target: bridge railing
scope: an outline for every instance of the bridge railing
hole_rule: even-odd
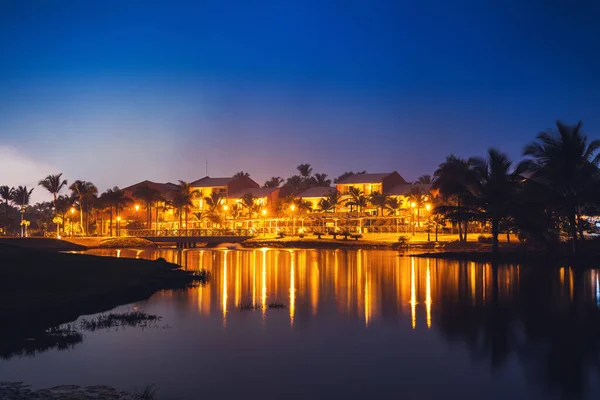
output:
[[[257,234],[257,230],[252,228],[248,229],[244,228],[233,229],[219,228],[204,228],[200,229],[137,229],[123,230],[121,235],[125,236],[142,237],[189,237],[212,236],[254,236]]]

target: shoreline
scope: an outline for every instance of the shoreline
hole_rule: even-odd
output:
[[[80,316],[104,312],[121,305],[144,300],[161,290],[183,289],[206,280],[206,276],[182,270],[179,265],[169,263],[162,259],[153,261],[140,259],[108,257],[47,251],[0,244],[0,348],[0,358],[9,358],[15,354],[34,352],[41,347],[56,347],[56,342],[45,332],[49,329],[75,320]]]

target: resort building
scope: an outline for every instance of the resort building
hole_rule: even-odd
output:
[[[337,189],[334,187],[312,187],[298,194],[297,197],[301,198],[304,201],[308,201],[311,205],[311,210],[314,212],[320,210],[319,204],[322,200],[326,198],[331,193]]]
[[[205,211],[210,207],[204,203],[206,203],[205,198],[217,193],[220,198],[220,202],[224,207],[227,203],[227,198],[231,195],[237,195],[251,189],[256,189],[260,188],[260,185],[250,178],[246,176],[238,177],[226,177],[212,178],[207,176],[205,177],[190,183],[192,190],[196,190],[198,193],[192,201],[194,210]]]
[[[368,196],[375,192],[386,194],[392,187],[402,184],[408,184],[398,172],[394,171],[387,173],[376,173],[354,174],[337,183],[337,190],[342,194],[346,194],[353,188],[361,190],[365,196]]]

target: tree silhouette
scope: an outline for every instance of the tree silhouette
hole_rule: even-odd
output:
[[[594,187],[598,182],[593,178],[597,173],[597,167],[600,160],[600,140],[594,140],[588,143],[588,137],[583,134],[581,121],[573,126],[556,121],[557,132],[550,131],[539,133],[536,140],[524,147],[523,155],[528,158],[517,167],[520,172],[525,171],[530,174],[529,179],[534,180],[549,189],[551,196],[547,201],[551,207],[555,209],[558,214],[567,218],[572,244],[572,253],[577,253],[577,243],[578,223],[581,219],[581,209],[595,192]]]
[[[42,186],[44,188],[53,195],[53,204],[56,212],[56,204],[57,197],[62,188],[68,184],[66,179],[62,180],[62,173],[54,175],[49,175],[44,179],[39,181],[38,185]],[[60,226],[57,222],[57,237],[60,236]],[[58,212],[55,213],[58,217]]]
[[[264,183],[263,187],[266,188],[277,188],[285,181],[280,177],[272,177]]]
[[[473,182],[470,188],[477,200],[478,206],[484,209],[487,217],[491,220],[492,230],[492,252],[498,252],[498,244],[499,226],[502,219],[509,214],[512,198],[515,188],[515,177],[510,169],[512,164],[506,155],[493,148],[488,150],[488,155],[487,159],[479,158],[469,158],[470,167],[474,174]]]
[[[83,231],[84,227],[83,218],[84,210],[84,202],[88,201],[89,196],[93,195],[98,193],[98,190],[94,184],[90,182],[80,180],[76,180],[69,188],[73,193],[77,197],[79,206],[80,214],[80,224]],[[84,235],[88,234],[87,233],[88,227],[88,214],[86,211],[86,221]]]
[[[29,205],[30,201],[31,194],[34,190],[33,188],[28,190],[26,186],[18,186],[13,193],[13,202],[20,207],[21,220],[21,237],[23,237],[25,232],[23,224],[26,207]]]

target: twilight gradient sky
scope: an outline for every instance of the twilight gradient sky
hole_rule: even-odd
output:
[[[600,123],[600,3],[596,1],[515,0],[333,1],[314,0],[292,1],[199,1],[194,5],[172,1],[74,1],[0,0],[0,184],[34,184],[49,173],[63,172],[69,180],[82,179],[93,181],[101,191],[112,185],[126,186],[144,179],[159,181],[194,180],[204,176],[206,159],[211,176],[227,176],[244,169],[260,183],[273,175],[290,176],[299,163],[310,162],[316,171],[335,176],[347,170],[387,171],[396,169],[408,180],[432,171],[450,152],[463,156],[482,155],[489,146],[496,146],[518,159],[523,145],[558,118],[570,123],[582,120],[588,136],[599,137]],[[42,189],[36,189],[34,200],[42,199]]]

